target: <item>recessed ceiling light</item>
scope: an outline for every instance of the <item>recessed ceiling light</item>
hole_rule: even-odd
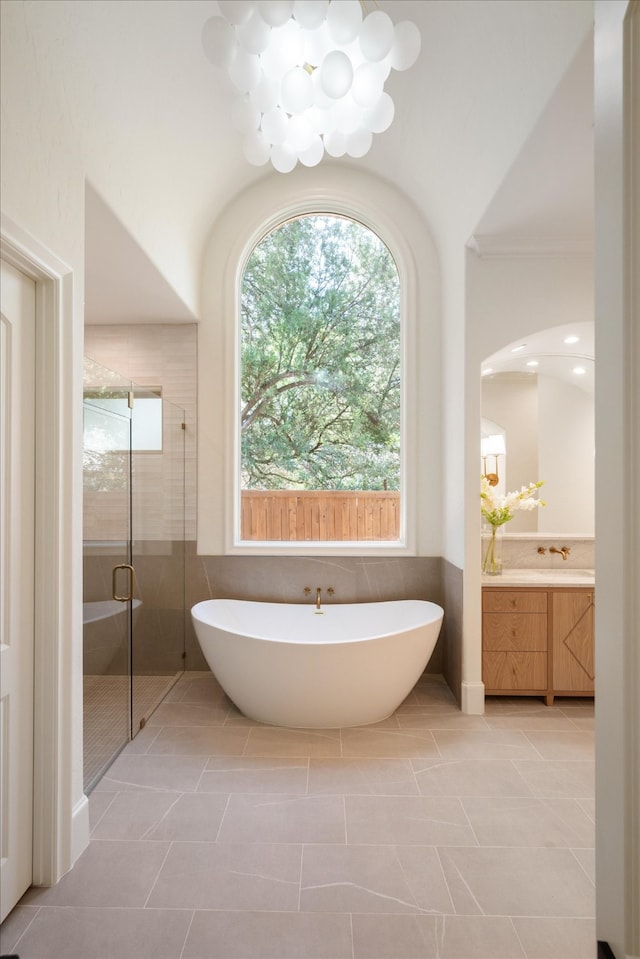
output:
[[[512,348],[511,352],[516,353],[521,351],[525,349],[526,348],[526,344],[522,344],[518,346],[513,348]]]
[[[573,368],[573,373],[577,375],[584,375],[586,372],[585,368],[579,366]]]
[[[526,365],[529,367],[536,367],[539,365],[539,361],[538,361],[534,359],[532,360],[527,361]]]
[[[486,368],[482,370],[481,375],[484,376],[485,376],[493,372],[493,368]]]
[[[566,337],[565,337],[563,341],[566,345],[573,344],[579,342],[579,337],[575,335],[570,335]]]

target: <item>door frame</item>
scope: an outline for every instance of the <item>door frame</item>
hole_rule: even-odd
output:
[[[82,369],[82,326],[74,330],[74,278],[72,269],[3,214],[0,221],[0,250],[2,258],[36,282],[35,511],[34,687],[33,885],[52,885],[64,875],[87,845],[89,836],[88,803],[82,791],[82,665],[80,656],[82,631],[81,480],[81,390],[76,390],[77,371]]]

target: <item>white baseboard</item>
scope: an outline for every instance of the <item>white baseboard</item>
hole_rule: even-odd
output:
[[[73,810],[72,817],[72,833],[71,850],[72,864],[76,862],[79,857],[89,844],[90,829],[89,814],[89,803],[87,797],[83,794],[82,798],[77,802]]]
[[[463,681],[461,687],[461,707],[463,713],[473,715],[480,715],[484,714],[485,703],[484,686],[483,682],[472,683]]]

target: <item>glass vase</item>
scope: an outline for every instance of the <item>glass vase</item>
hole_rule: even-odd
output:
[[[488,575],[500,575],[502,571],[502,526],[489,526],[483,527],[482,536],[482,573]]]

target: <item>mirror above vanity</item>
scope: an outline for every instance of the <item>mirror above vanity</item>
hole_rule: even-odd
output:
[[[583,322],[554,327],[510,343],[482,363],[482,453],[490,453],[481,460],[481,471],[494,473],[498,476],[497,493],[519,489],[539,480],[545,481],[540,496],[548,505],[530,512],[517,512],[509,523],[505,538],[518,538],[537,534],[553,543],[564,535],[568,539],[592,538],[594,534],[594,322]],[[492,454],[492,448],[506,451]]]

